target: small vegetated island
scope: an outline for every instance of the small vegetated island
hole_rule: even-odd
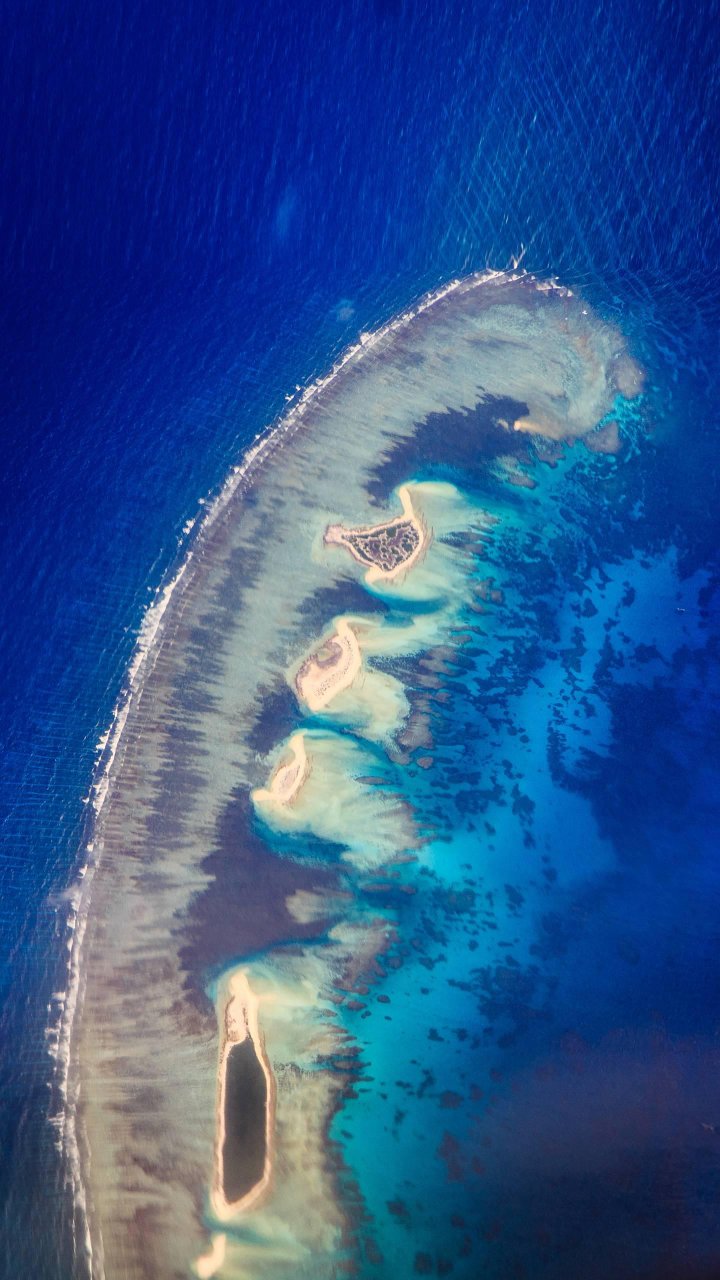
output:
[[[413,509],[409,488],[406,484],[397,493],[403,504],[403,516],[369,528],[346,529],[339,525],[328,526],[324,538],[326,545],[338,544],[347,548],[358,562],[368,567],[367,581],[372,582],[383,578],[390,579],[407,572],[421,555],[427,542],[427,531]]]
[[[640,421],[642,377],[620,334],[569,289],[518,273],[487,273],[451,283],[361,342],[273,429],[234,474],[203,525],[169,597],[155,636],[137,660],[132,691],[99,794],[78,961],[79,998],[72,1032],[68,1138],[92,1276],[128,1280],[195,1275],[278,1280],[325,1280],[342,1275],[411,1277],[450,1262],[456,1276],[477,1276],[478,1258],[465,1227],[477,1205],[479,1153],[471,1148],[483,1092],[472,1082],[491,1066],[476,986],[499,960],[505,935],[484,930],[491,906],[473,885],[484,871],[493,829],[476,818],[490,785],[473,762],[473,741],[488,736],[491,698],[473,697],[474,731],[459,710],[476,671],[486,677],[504,642],[496,618],[505,595],[525,591],[517,616],[539,595],[608,498],[604,477]],[[529,823],[521,772],[508,763],[516,790],[508,823]],[[520,978],[505,961],[502,1000],[522,1001]],[[499,855],[512,864],[525,826],[508,827]],[[536,944],[530,924],[513,945],[518,956]],[[528,881],[519,895],[532,897],[539,874],[527,853]]]

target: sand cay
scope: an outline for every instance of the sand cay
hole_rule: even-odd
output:
[[[431,535],[424,522],[413,508],[410,485],[402,485],[398,491],[403,509],[402,515],[390,521],[373,526],[354,529],[348,529],[341,525],[331,525],[326,529],[324,540],[327,545],[343,545],[357,561],[368,568],[365,579],[369,584],[383,580],[390,581],[406,574],[425,554]]]
[[[305,734],[311,765],[306,782],[292,804],[277,804],[270,789],[259,789],[251,795],[256,812],[270,833],[305,834],[334,846],[334,855],[345,865],[368,870],[392,861],[402,853],[417,846],[418,838],[410,809],[396,789],[371,778],[378,770],[377,756],[364,743],[348,733],[323,729],[309,731]]]
[[[225,1233],[217,1233],[212,1237],[211,1246],[208,1252],[200,1256],[194,1264],[194,1271],[200,1280],[208,1280],[219,1271],[223,1264],[226,1256],[227,1237]]]
[[[211,1200],[214,1216],[221,1221],[228,1220],[260,1204],[271,1186],[275,1091],[274,1079],[265,1051],[258,1018],[260,1001],[252,990],[246,972],[240,971],[231,975],[225,1004],[218,1067],[215,1151]],[[210,1250],[195,1260],[194,1271],[200,1280],[207,1280],[221,1269],[226,1258],[227,1234],[219,1231],[213,1236]]]
[[[322,710],[342,691],[352,686],[362,669],[362,656],[357,637],[353,629],[345,619],[339,619],[335,631],[324,641],[310,658],[302,664],[295,678],[295,685],[298,696],[312,711]]]
[[[297,732],[291,736],[286,745],[286,750],[291,753],[291,760],[280,763],[272,775],[267,788],[257,789],[253,794],[254,802],[264,805],[289,806],[295,801],[310,772],[310,761],[306,752],[303,732]]]
[[[300,707],[353,731],[364,738],[388,745],[408,715],[409,707],[402,682],[376,667],[376,659],[388,653],[389,627],[383,627],[377,617],[348,615],[336,617],[325,635],[311,646],[300,662],[292,664],[285,673],[288,684],[297,697]]]

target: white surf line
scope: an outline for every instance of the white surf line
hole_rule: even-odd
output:
[[[92,810],[90,838],[84,848],[85,858],[69,895],[71,904],[66,921],[68,953],[66,991],[54,993],[49,1010],[57,1004],[57,1017],[49,1020],[45,1036],[56,1064],[53,1081],[60,1094],[60,1108],[48,1118],[57,1131],[56,1143],[66,1158],[75,1208],[83,1223],[82,1251],[92,1280],[103,1280],[102,1237],[96,1254],[89,1227],[87,1196],[83,1183],[77,1126],[79,1086],[70,1087],[72,1035],[77,1012],[82,1006],[81,958],[92,885],[98,859],[96,835],[129,714],[136,701],[162,631],[162,625],[171,601],[186,575],[196,547],[262,458],[299,426],[308,409],[349,363],[361,359],[389,336],[460,288],[468,291],[482,285],[533,277],[523,270],[509,272],[489,269],[462,278],[458,277],[428,293],[401,314],[372,332],[364,332],[337,360],[329,372],[306,387],[293,407],[258,434],[238,465],[233,466],[222,487],[203,513],[187,521],[179,546],[186,542],[184,558],[166,584],[156,589],[156,597],[144,614],[123,688],[113,710],[110,726],[98,740],[96,764],[89,792],[84,801]],[[537,289],[556,289],[566,295],[570,292],[556,282],[536,282]],[[73,1242],[78,1249],[73,1225]]]

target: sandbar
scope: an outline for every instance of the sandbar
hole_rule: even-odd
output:
[[[278,766],[270,779],[268,787],[254,791],[252,797],[256,803],[268,803],[283,806],[291,805],[299,793],[310,772],[310,762],[306,752],[304,743],[305,733],[301,731],[295,733],[288,739],[287,748],[292,754],[291,760]]]
[[[362,669],[362,656],[357,637],[353,629],[345,619],[338,619],[335,630],[301,666],[295,678],[295,685],[298,696],[312,711],[319,711],[330,703],[338,694],[352,685]]]
[[[426,552],[431,536],[422,518],[414,511],[409,485],[402,485],[398,491],[404,514],[389,521],[373,526],[348,529],[341,525],[329,525],[325,531],[324,542],[328,545],[338,544],[347,548],[355,560],[367,567],[366,579],[368,583],[391,580],[407,573]]]
[[[212,1237],[210,1250],[195,1260],[194,1269],[200,1280],[209,1280],[220,1268],[223,1264],[225,1259],[227,1239],[225,1233],[218,1233]]]

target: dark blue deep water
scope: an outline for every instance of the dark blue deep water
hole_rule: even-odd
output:
[[[107,726],[147,601],[180,552],[183,528],[254,435],[282,409],[285,395],[328,367],[342,346],[441,280],[524,254],[523,265],[579,288],[630,335],[647,368],[654,430],[624,507],[622,463],[607,462],[623,518],[643,521],[634,568],[623,560],[623,528],[608,519],[597,554],[619,565],[617,582],[586,565],[583,590],[559,567],[567,611],[523,666],[512,590],[505,595],[504,652],[494,652],[499,734],[521,732],[522,706],[511,704],[531,666],[549,692],[543,769],[530,800],[539,807],[553,784],[594,814],[593,830],[547,816],[548,880],[561,871],[545,926],[548,956],[571,956],[554,1000],[554,1050],[533,1060],[534,1028],[516,1026],[548,993],[521,993],[513,1004],[508,974],[487,974],[487,996],[522,1040],[517,1101],[501,1093],[484,1135],[489,1151],[504,1125],[513,1127],[507,1163],[482,1206],[489,1275],[581,1279],[591,1268],[581,1245],[591,1231],[653,1243],[613,1275],[710,1280],[720,1274],[720,583],[718,120],[720,120],[719,9],[716,3],[5,4],[0,11],[0,404],[2,406],[0,1276],[70,1280],[67,1204],[48,1117],[52,1063],[43,1036],[53,991],[62,982],[66,941],[62,895],[74,878],[96,743]],[[608,1124],[653,1131],[653,1168],[573,1166],[573,1154]],[[572,895],[571,842],[597,841],[602,901]],[[583,744],[558,740],[555,680],[577,701],[580,736],[593,714],[606,717]],[[542,1250],[550,1200],[567,1202],[566,1252],[585,1272]],[[527,556],[514,564],[511,528],[498,550],[498,576],[515,574],[518,601],[538,597]],[[595,1114],[572,1109],[579,1075],[596,1073]],[[563,1143],[552,1126],[553,1106],[573,1119]],[[612,987],[617,1026],[594,1014]],[[681,595],[657,569],[663,557],[678,567]],[[514,877],[499,865],[495,893]]]

